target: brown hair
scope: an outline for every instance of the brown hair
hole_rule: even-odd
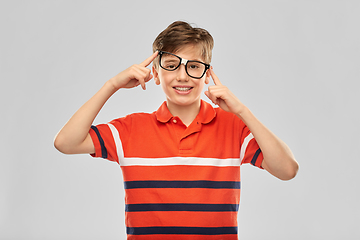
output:
[[[182,21],[176,21],[168,26],[168,27],[159,34],[153,43],[153,52],[159,50],[168,52],[175,53],[179,50],[186,45],[192,44],[199,47],[203,59],[206,63],[210,64],[212,56],[212,52],[214,41],[211,35],[205,29],[192,27],[190,24]],[[158,56],[153,63],[157,68],[158,62]]]

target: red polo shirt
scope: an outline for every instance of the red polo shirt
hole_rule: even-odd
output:
[[[139,113],[131,114],[123,118],[116,119],[107,124],[94,125],[90,132],[96,151],[93,156],[105,158],[119,163],[123,172],[125,191],[127,239],[237,239],[237,214],[240,197],[240,164],[249,163],[260,168],[263,157],[258,145],[246,125],[235,115],[214,107],[202,100],[200,111],[194,121],[187,128],[179,118],[171,115],[165,102],[154,113]]]

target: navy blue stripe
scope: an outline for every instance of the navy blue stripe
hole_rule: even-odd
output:
[[[261,152],[261,151],[260,147],[255,153],[251,161],[251,164],[255,166],[256,161],[258,157]]]
[[[161,234],[175,234],[208,235],[212,235],[233,234],[237,234],[238,230],[237,227],[127,227],[127,234],[132,235],[140,235]]]
[[[240,189],[240,182],[238,181],[128,181],[124,182],[124,188],[127,189],[150,188],[200,188],[223,189]]]
[[[183,204],[127,204],[125,208],[126,213],[127,212],[134,212],[157,211],[187,211],[208,212],[234,212],[238,211],[240,205],[236,204],[187,204],[181,203]]]
[[[108,155],[107,153],[107,149],[106,148],[103,140],[98,129],[96,128],[98,127],[92,126],[91,125],[91,129],[93,129],[97,136],[99,140],[100,146],[101,146],[102,158],[105,158],[106,159]]]

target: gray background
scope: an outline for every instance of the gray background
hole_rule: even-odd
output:
[[[359,160],[357,152],[360,146],[359,105],[360,50],[359,45],[360,1],[313,0],[285,1],[252,0],[246,1],[0,1],[1,126],[0,141],[1,152],[0,183],[0,239],[124,239],[124,194],[120,168],[114,163],[84,155],[68,156],[57,152],[53,146],[53,137],[78,108],[87,100],[111,77],[133,64],[141,62],[152,54],[151,45],[156,36],[174,20],[184,20],[209,30],[215,40],[212,65],[223,84],[228,86],[255,114],[267,126],[290,146],[300,164],[299,175],[291,181],[283,182],[252,166],[242,167],[242,192],[239,216],[240,239],[359,239]],[[103,123],[132,112],[156,110],[165,98],[160,87],[150,81],[145,92],[140,88],[122,91],[113,96],[97,117],[94,124]]]

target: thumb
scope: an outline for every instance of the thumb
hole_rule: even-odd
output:
[[[209,93],[210,92],[206,91],[203,93],[210,99]]]
[[[153,76],[154,75],[150,74],[145,81],[146,82],[150,81],[153,77]]]
[[[210,93],[208,92],[210,91],[205,91],[204,93],[215,105],[219,104],[217,103],[217,99],[215,97],[215,102],[213,99]]]

